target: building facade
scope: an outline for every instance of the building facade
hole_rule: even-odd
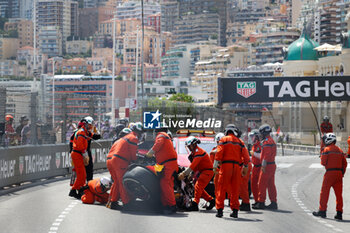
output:
[[[122,4],[117,6],[116,11],[116,18],[119,19],[126,19],[131,18],[142,19],[141,8],[141,2],[135,1],[126,1]],[[161,12],[161,8],[159,4],[156,2],[144,2],[144,22],[146,25],[147,21],[147,17]]]
[[[13,38],[0,38],[0,60],[12,58],[16,57],[17,50],[19,47],[19,39]]]
[[[348,134],[350,127],[349,102],[345,101],[327,101],[322,102],[310,102],[310,104],[302,102],[280,103],[274,104],[274,111],[278,116],[278,120],[281,126],[281,130],[287,132],[291,132],[290,134],[296,141],[311,144],[315,144],[315,139],[319,143],[318,137],[314,137],[316,125],[315,120],[311,112],[310,107],[314,108],[318,122],[322,122],[324,116],[329,116],[335,133],[339,142],[344,141],[348,138]],[[332,49],[321,52],[316,51],[318,44],[311,40],[309,35],[304,32],[299,39],[291,44],[288,48],[288,52],[285,57],[283,65],[284,76],[335,76],[350,75],[350,47],[349,38],[350,34],[348,31],[343,40],[343,44],[342,49],[336,52]]]
[[[33,37],[34,32],[33,23],[31,20],[26,20],[17,19],[13,20],[9,20],[11,21],[5,23],[4,28],[5,31],[16,30],[18,34],[19,44],[20,47],[29,46],[33,46],[34,36]]]
[[[92,41],[84,40],[73,40],[71,41],[67,41],[66,46],[66,53],[69,54],[79,54],[91,52],[92,46]]]
[[[0,17],[9,18],[19,18],[20,14],[20,1],[18,0],[0,0]]]
[[[78,9],[76,1],[68,0],[38,0],[36,6],[36,23],[37,31],[41,31],[45,27],[54,27],[59,31],[55,34],[61,34],[61,45],[59,50],[65,51],[67,37],[77,35],[77,33],[78,19],[77,11]],[[50,39],[40,38],[42,41]],[[41,34],[43,36],[45,35]]]
[[[38,43],[40,50],[40,52],[49,56],[49,57],[60,56],[63,54],[63,37],[60,29],[56,26],[42,26],[39,31],[38,36]]]

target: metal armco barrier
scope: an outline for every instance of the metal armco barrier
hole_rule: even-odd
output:
[[[69,146],[65,143],[60,145],[47,145],[25,146],[9,148],[0,148],[0,189],[7,186],[40,179],[45,179],[58,176],[63,176],[68,175],[71,171],[71,160],[69,152]],[[111,141],[98,141],[99,144],[92,142],[91,148],[94,166],[94,170],[106,168],[106,158],[112,143]]]
[[[300,145],[288,144],[284,144],[284,150],[286,155],[293,155],[297,154],[302,155],[319,155],[320,153],[320,147],[318,146],[310,146]],[[277,145],[277,149],[279,150],[281,149],[281,145],[279,142]]]

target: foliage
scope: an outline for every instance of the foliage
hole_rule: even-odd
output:
[[[18,38],[18,32],[19,31],[15,30],[4,31],[0,29],[0,35],[2,35],[2,37],[7,38]]]
[[[171,101],[185,102],[189,103],[193,103],[194,101],[192,96],[182,93],[178,93],[173,95],[168,99]]]
[[[11,75],[7,76],[2,76],[1,75],[0,80],[9,80],[24,81],[29,81],[33,80],[33,77],[16,76]]]
[[[0,17],[0,31],[4,30],[4,26],[7,21],[8,23],[8,18]]]
[[[80,8],[84,8],[84,0],[78,0],[78,7]]]
[[[214,40],[218,39],[218,35],[216,34],[214,34],[209,37]]]
[[[23,61],[19,61],[18,64],[21,65],[26,65],[27,63],[24,59]]]
[[[91,57],[92,52],[91,49],[86,53],[76,54],[66,54],[62,57],[65,59],[80,58],[86,58]]]

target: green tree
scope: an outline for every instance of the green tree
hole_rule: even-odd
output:
[[[87,76],[91,76],[91,73],[89,71],[85,71],[84,75]]]
[[[9,21],[8,20],[7,18],[0,17],[0,30],[4,30],[4,24]]]
[[[173,95],[168,99],[171,101],[185,102],[189,103],[193,103],[194,101],[192,96],[182,93],[178,93]]]
[[[11,30],[9,31],[8,32],[8,37],[11,38],[18,38],[18,31],[16,30]]]

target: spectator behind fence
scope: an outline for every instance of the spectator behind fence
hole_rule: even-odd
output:
[[[6,115],[5,120],[6,120],[5,127],[5,146],[11,146],[15,145],[15,135],[16,135],[15,131],[13,127],[13,121],[14,119],[12,115]]]
[[[104,139],[108,139],[112,137],[110,137],[111,128],[109,122],[109,120],[106,120],[104,124],[101,129],[102,138]]]
[[[43,123],[41,119],[38,119],[36,123],[36,136],[37,142],[40,146],[43,142],[42,133]]]
[[[25,123],[26,122],[22,121],[28,117],[24,115],[22,115],[19,121],[20,125],[16,127],[15,132],[16,132],[15,139],[15,144],[17,145],[21,145],[22,140],[21,139],[21,133],[23,128],[25,124]]]
[[[46,144],[55,144],[56,142],[56,134],[54,128],[53,130],[52,120],[52,116],[48,115],[46,121],[46,125],[45,123],[42,129],[42,133],[43,143]]]
[[[59,143],[63,143],[62,140],[62,129],[64,125],[64,121],[60,121],[60,122],[56,124],[55,129],[56,142]]]
[[[23,127],[21,131],[21,144],[24,145],[30,144],[30,129],[29,120],[26,116],[23,120],[24,123]]]
[[[73,133],[77,128],[76,124],[72,122],[72,119],[68,119],[68,122],[66,126],[66,142],[69,142],[70,140],[70,138]]]

